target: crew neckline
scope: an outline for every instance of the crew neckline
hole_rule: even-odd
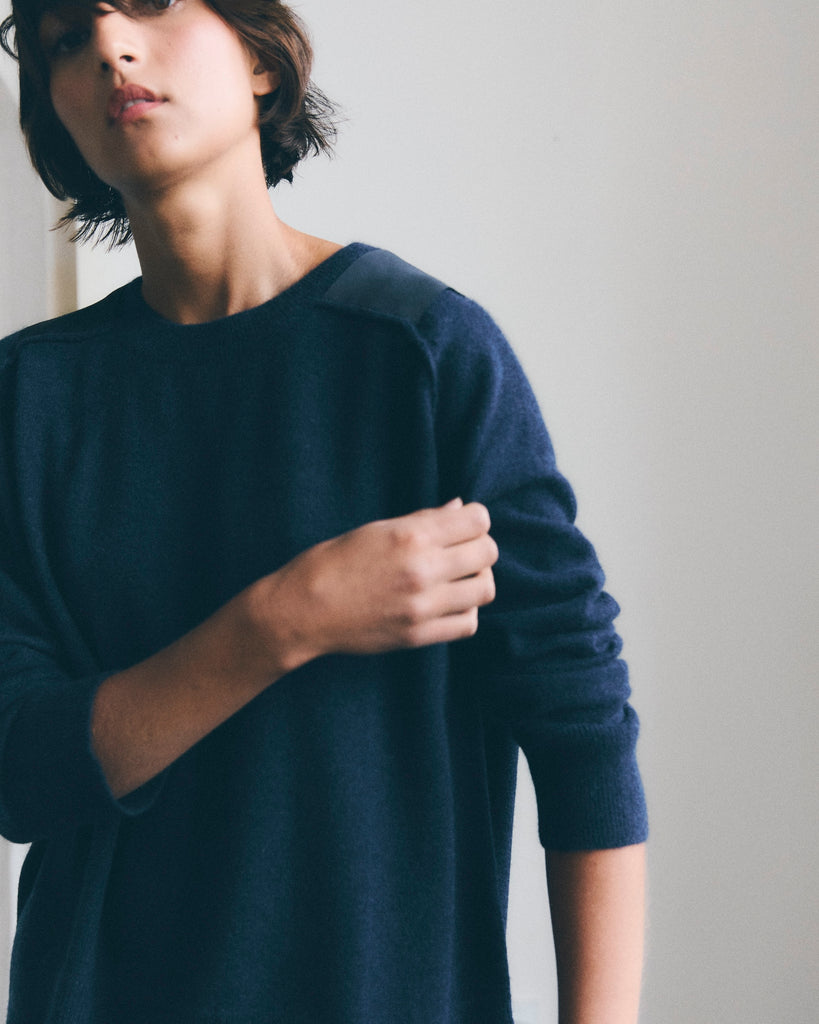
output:
[[[342,246],[282,291],[259,305],[211,320],[190,324],[177,322],[165,317],[148,304],[142,295],[142,277],[137,277],[123,288],[128,313],[171,331],[190,333],[209,330],[228,324],[239,326],[242,321],[250,322],[259,315],[268,315],[275,306],[283,310],[295,303],[301,303],[313,293],[318,299],[346,268],[373,247],[360,242],[353,242]]]

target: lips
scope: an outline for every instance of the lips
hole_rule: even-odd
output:
[[[121,123],[125,121],[134,119],[151,107],[157,105],[163,101],[149,90],[133,83],[114,90],[109,99],[107,107],[107,115],[110,123]]]

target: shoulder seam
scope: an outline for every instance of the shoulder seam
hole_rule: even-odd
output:
[[[386,316],[403,321],[417,328],[424,315],[440,294],[449,289],[448,285],[412,266],[386,250],[374,249],[365,253],[348,266],[327,290],[319,301],[321,305],[344,309],[348,311]]]

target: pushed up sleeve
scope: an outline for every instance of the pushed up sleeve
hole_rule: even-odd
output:
[[[64,652],[39,612],[35,600],[14,574],[8,533],[0,523],[0,730],[0,834],[15,842],[31,842],[96,820],[105,815],[138,813],[150,804],[161,782],[155,780],[124,800],[117,801],[111,793],[91,745],[91,714],[96,691],[107,674],[68,666]]]
[[[497,597],[481,614],[477,637],[456,647],[456,662],[478,685],[488,715],[505,723],[527,758],[537,794],[540,838],[545,848],[571,850],[620,847],[644,840],[647,830],[645,800],[635,755],[639,720],[630,705],[628,675],[614,621],[619,606],[603,589],[604,576],[592,546],[575,526],[575,498],[567,482],[557,470],[552,446],[531,388],[508,343],[486,313],[466,299],[450,295],[437,306],[442,343],[437,355],[437,421],[442,479],[466,500],[481,500],[488,507],[500,555],[495,570]]]

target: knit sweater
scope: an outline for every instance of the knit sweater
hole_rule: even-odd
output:
[[[526,378],[500,331],[480,307],[380,251],[357,243],[341,250],[279,296],[256,308],[204,325],[174,325],[145,305],[137,280],[85,310],[22,331],[0,343],[0,832],[14,841],[33,843],[22,873],[8,1024],[498,1024],[511,1021],[505,919],[517,750],[524,749],[536,787],[541,840],[548,849],[619,847],[645,838],[645,806],[634,754],[637,729],[610,598],[594,550],[574,526],[575,509]],[[326,656],[285,676],[137,792],[114,799],[90,746],[90,709],[100,682],[177,639],[245,587],[316,543],[365,523],[441,504],[456,496],[488,505],[499,550],[496,601],[481,612],[477,636],[466,641],[374,656]]]

